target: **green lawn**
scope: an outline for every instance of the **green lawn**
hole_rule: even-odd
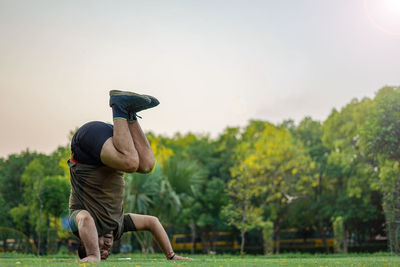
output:
[[[155,266],[208,266],[225,267],[236,266],[240,267],[261,266],[276,266],[280,267],[293,266],[297,267],[314,266],[333,266],[337,267],[344,266],[361,267],[366,266],[395,267],[400,266],[400,256],[392,256],[388,254],[361,254],[339,255],[319,255],[297,254],[287,254],[268,256],[246,256],[242,257],[235,255],[212,255],[214,256],[198,255],[193,256],[194,260],[190,262],[180,261],[166,261],[162,255],[151,255],[145,256],[137,254],[129,254],[113,255],[107,260],[100,263],[81,263],[77,262],[78,257],[68,256],[55,256],[37,257],[21,254],[0,254],[0,266],[15,266],[19,267],[40,266],[77,266],[81,267],[102,266],[130,266],[134,267]]]

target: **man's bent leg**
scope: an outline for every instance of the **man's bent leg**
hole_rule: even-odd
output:
[[[150,231],[154,238],[156,240],[166,257],[171,260],[193,260],[190,258],[182,257],[175,254],[173,250],[167,234],[159,221],[157,217],[146,215],[141,215],[137,214],[129,213],[129,215],[134,223],[137,231],[141,231],[145,230]]]
[[[139,163],[139,156],[134,143],[131,136],[127,121],[122,119],[114,119],[114,125],[113,136],[106,140],[101,150],[100,157],[102,162],[106,165],[112,168],[126,172],[134,172],[138,169]]]
[[[98,241],[98,235],[94,221],[88,211],[82,209],[76,216],[76,222],[78,226],[79,236],[85,248],[87,256],[80,261],[84,262],[89,261],[93,261],[97,262],[100,261],[100,253]]]
[[[112,90],[110,93],[110,105],[113,111],[113,136],[104,143],[100,155],[101,161],[106,165],[113,168],[127,172],[135,172],[139,167],[139,157],[141,156],[138,152],[132,139],[128,125],[129,109],[136,106],[136,109],[145,108],[152,102],[149,97],[130,92],[116,90]]]
[[[139,165],[137,171],[138,172],[143,173],[147,173],[151,171],[154,167],[155,161],[153,153],[150,145],[147,138],[143,132],[138,122],[136,121],[134,122],[130,122],[129,125],[129,130],[136,149],[138,154],[139,161]]]

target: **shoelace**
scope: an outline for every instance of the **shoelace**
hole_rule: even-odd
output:
[[[136,121],[137,117],[141,119],[143,118],[135,113],[131,112],[129,112],[128,119],[128,121]]]

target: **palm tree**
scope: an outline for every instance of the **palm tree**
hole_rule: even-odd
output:
[[[192,209],[198,198],[201,186],[205,180],[205,173],[201,167],[194,161],[190,161],[186,159],[181,159],[177,157],[171,157],[167,162],[163,170],[164,175],[174,192],[179,196],[179,199],[182,204],[182,211],[174,217],[176,223],[189,223],[192,234],[192,254],[194,253],[196,234],[196,224],[195,220],[196,214],[194,214]]]
[[[164,167],[163,172],[167,178],[175,192],[180,195],[195,195],[197,189],[204,181],[205,175],[203,169],[194,161],[190,161],[186,159],[181,159],[177,157],[171,157],[167,162]]]
[[[147,174],[132,173],[125,176],[125,211],[142,214],[149,214],[158,217],[161,222],[170,222],[178,213],[182,207],[180,199],[171,186],[168,180],[163,174],[162,167],[157,163],[153,171]],[[147,232],[133,232],[141,247],[143,253],[154,252],[152,241],[152,236]]]
[[[146,174],[133,173],[125,175],[125,210],[128,212],[143,214],[149,214],[154,204],[153,200],[158,194],[160,190],[161,173],[161,169],[156,167],[153,172]],[[149,252],[153,253],[154,252],[152,244],[152,236],[147,232],[133,232],[133,233],[140,245],[142,250],[143,255]]]
[[[161,176],[161,169],[156,166],[153,172],[146,174],[133,173],[125,175],[125,207],[126,211],[131,212],[143,214],[148,214],[153,204],[153,199],[159,192]]]
[[[196,162],[178,159],[177,157],[172,157],[165,163],[164,169],[157,163],[155,168],[151,173],[145,174],[132,173],[125,176],[125,211],[144,214],[150,214],[158,217],[161,222],[174,224],[187,221],[187,218],[182,219],[182,209],[190,207],[194,203],[200,187],[204,180],[204,173],[201,168]],[[144,233],[134,232],[134,234],[141,246],[143,253],[153,252],[152,245],[152,239],[150,235]],[[192,215],[190,215],[191,228],[194,228],[194,220]],[[195,230],[193,230],[193,237],[195,237]]]

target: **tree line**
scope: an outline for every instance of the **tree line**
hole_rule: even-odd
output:
[[[215,139],[208,135],[176,133],[173,137],[146,133],[156,158],[156,168],[149,174],[125,174],[125,211],[157,215],[169,232],[186,233],[192,237],[192,243],[200,237],[205,253],[213,249],[213,238],[211,233],[221,231],[237,231],[241,238],[241,252],[246,251],[246,237],[249,232],[256,232],[262,239],[264,253],[280,253],[280,238],[282,230],[292,228],[302,231],[314,231],[320,234],[324,246],[328,252],[327,236],[331,231],[335,235],[337,251],[348,252],[350,239],[360,243],[375,239],[379,236],[386,236],[389,250],[399,254],[400,199],[400,87],[387,86],[379,90],[373,98],[354,99],[340,110],[333,109],[327,119],[322,122],[306,117],[297,124],[290,120],[275,124],[266,121],[252,120],[244,127],[228,127]],[[55,240],[71,236],[66,226],[70,186],[67,162],[70,156],[69,145],[59,147],[49,155],[33,152],[29,150],[0,159],[0,229],[15,229],[34,241],[40,251],[56,252]],[[151,252],[153,248],[151,236],[141,233],[133,233],[143,252]]]

